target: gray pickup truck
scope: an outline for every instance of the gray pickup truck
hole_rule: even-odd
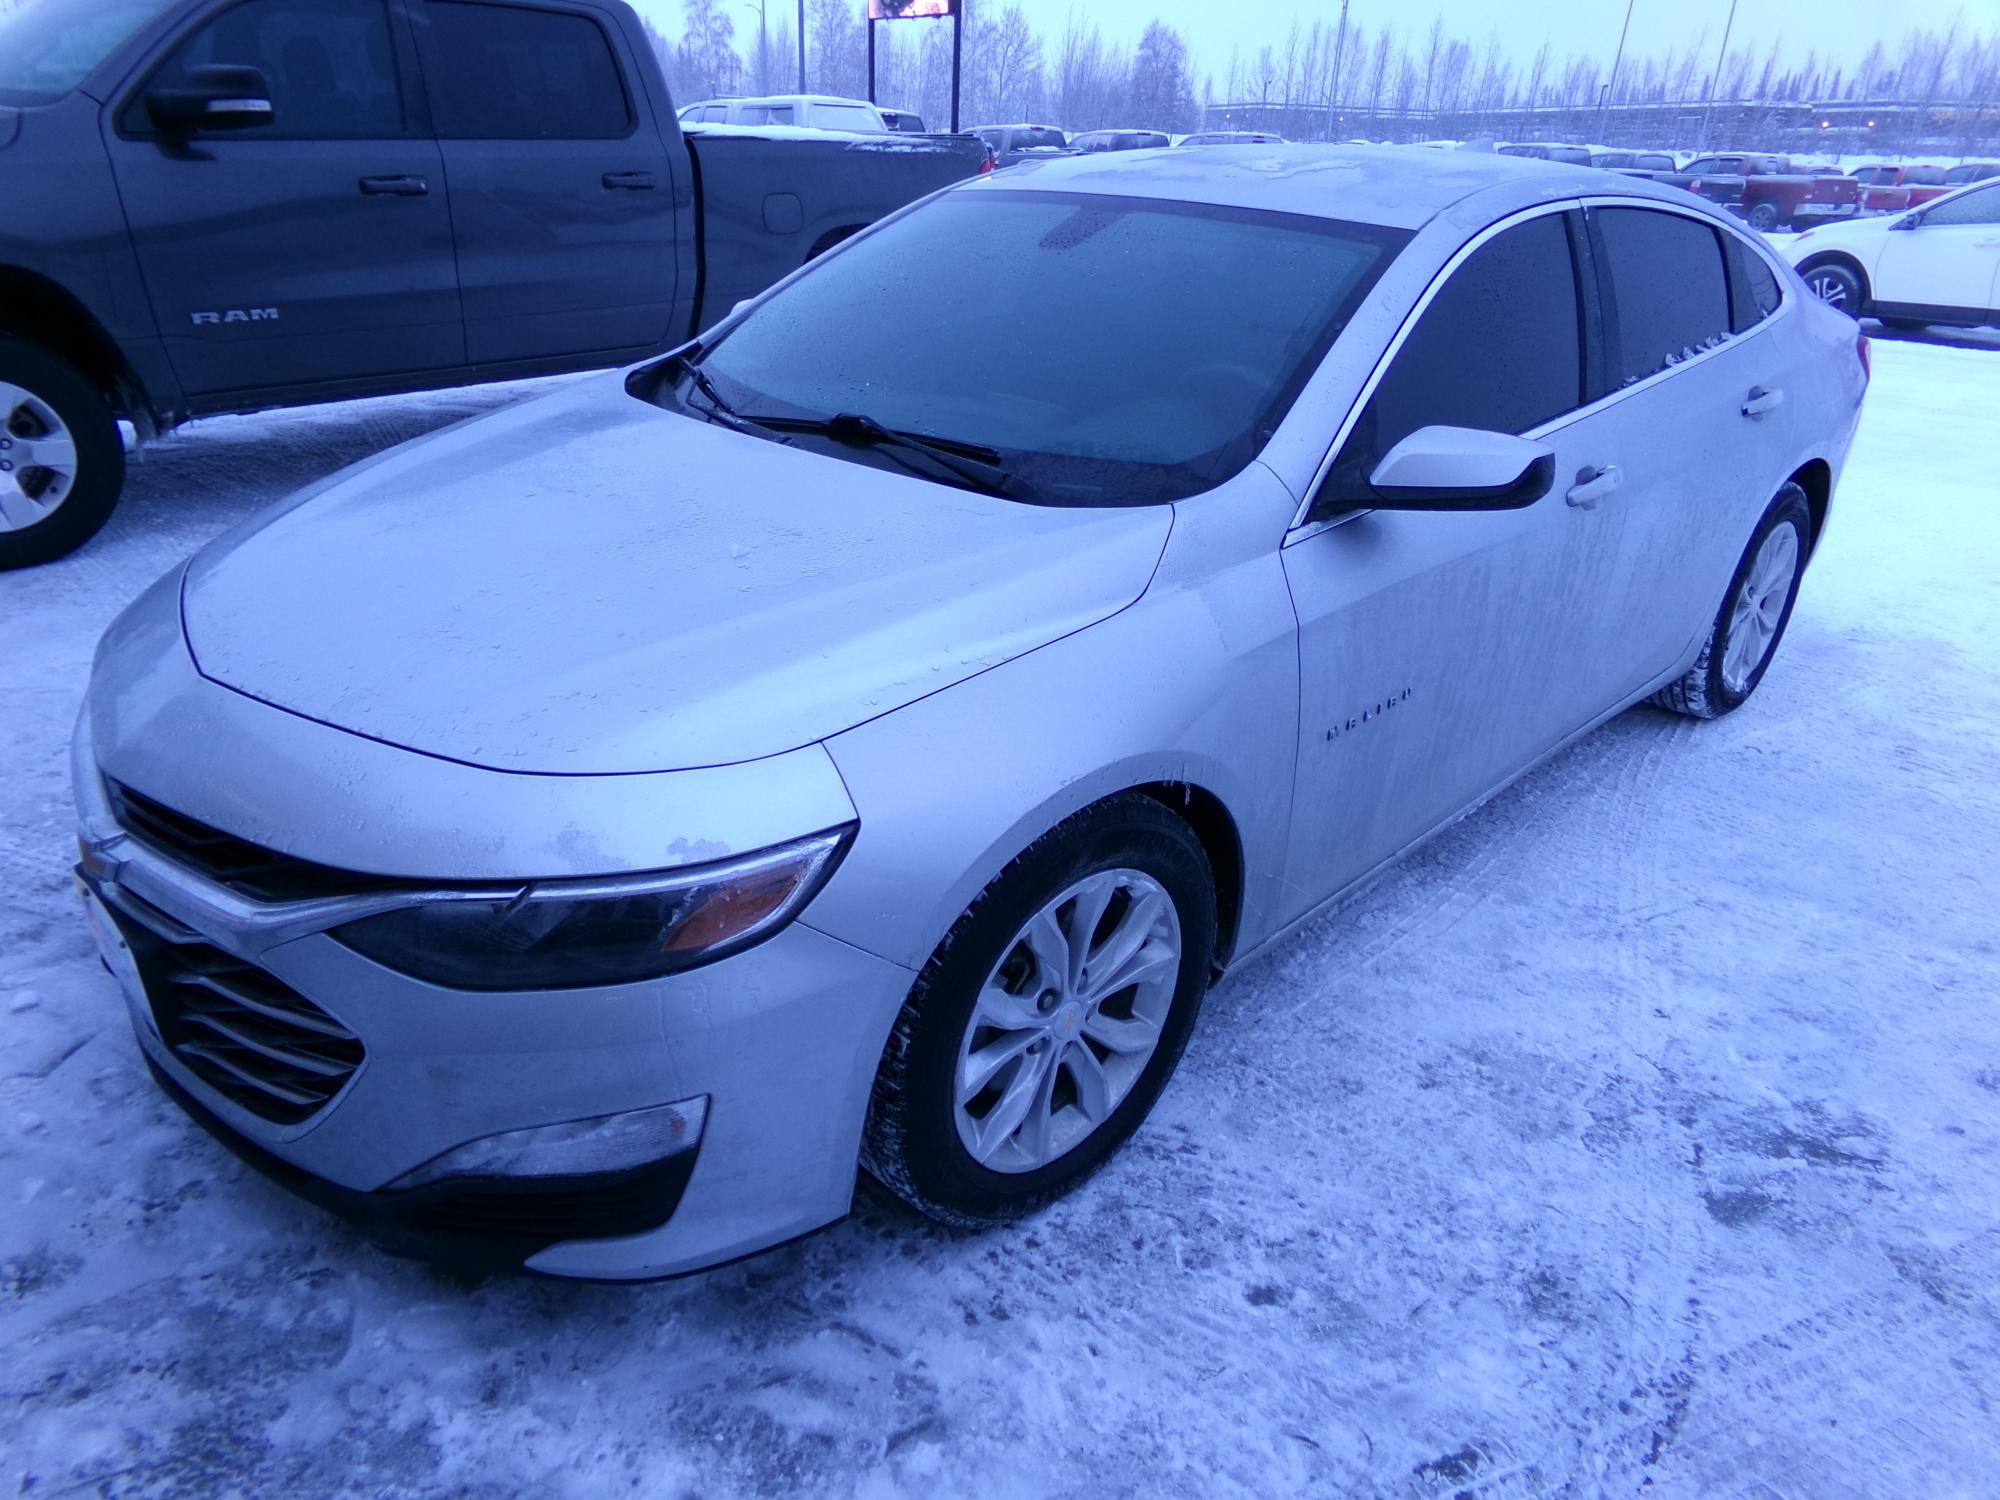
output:
[[[123,417],[143,439],[192,417],[622,364],[674,345],[874,219],[985,166],[987,148],[972,135],[801,138],[736,131],[683,134],[643,26],[620,0],[30,0],[0,20],[0,569],[47,561],[77,548],[104,524],[124,480]]]

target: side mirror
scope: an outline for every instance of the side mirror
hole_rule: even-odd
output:
[[[275,118],[267,84],[259,68],[224,64],[206,64],[188,69],[184,86],[150,90],[145,97],[146,110],[156,126],[168,134],[185,135],[198,131],[245,130],[270,123]]]
[[[1555,472],[1554,452],[1545,445],[1500,432],[1431,425],[1408,435],[1382,459],[1368,479],[1375,509],[1437,511],[1518,509],[1532,504],[1551,490]]]

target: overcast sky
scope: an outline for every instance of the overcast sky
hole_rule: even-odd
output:
[[[1617,44],[1625,7],[1617,0],[1351,0],[1350,23],[1371,35],[1385,22],[1415,38],[1426,31],[1434,15],[1442,13],[1448,30],[1478,44],[1493,33],[1523,62],[1548,38],[1554,55],[1596,54],[1608,65]],[[2000,23],[2000,0],[1837,0],[1739,0],[1730,47],[1762,50],[1777,38],[1796,61],[1812,48],[1842,67],[1859,60],[1873,40],[1891,41],[1909,27],[1941,29],[1962,13],[1968,24],[1988,28]],[[1337,17],[1339,0],[1200,0],[1095,0],[1082,8],[1094,15],[1108,39],[1130,47],[1149,20],[1158,17],[1179,29],[1192,45],[1198,72],[1213,74],[1218,92],[1224,88],[1232,46],[1241,46],[1247,61],[1263,43],[1280,45],[1293,18]],[[1634,0],[1628,51],[1662,53],[1670,46],[1680,50],[1705,31],[1710,54],[1720,43],[1730,0]],[[1059,33],[1076,0],[1019,0],[1032,21],[1050,39]],[[671,37],[681,31],[681,0],[634,0]],[[741,0],[722,0],[735,20],[739,45],[756,36],[756,7]],[[768,0],[771,15],[793,12],[794,0]],[[1005,0],[969,0],[972,5],[1002,5]],[[948,24],[912,20],[905,27]]]

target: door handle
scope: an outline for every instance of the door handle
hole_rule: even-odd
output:
[[[426,196],[429,192],[429,183],[425,177],[413,175],[394,176],[371,176],[360,178],[359,189],[364,195],[379,196]]]
[[[1577,477],[1578,482],[1566,491],[1565,498],[1568,505],[1574,508],[1593,509],[1602,498],[1618,488],[1622,480],[1622,473],[1616,465],[1605,465],[1581,470]]]
[[[656,178],[651,172],[605,172],[601,179],[603,187],[608,190],[646,191],[654,189],[656,185]]]
[[[1756,386],[1751,389],[1741,408],[1741,415],[1755,420],[1782,404],[1785,395],[1781,389]]]

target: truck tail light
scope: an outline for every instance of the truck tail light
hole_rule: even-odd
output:
[[[996,155],[990,144],[986,149],[977,175],[991,174],[996,168]]]
[[[1872,365],[1871,342],[1867,335],[1857,333],[1856,352],[1866,382],[1872,379]]]

